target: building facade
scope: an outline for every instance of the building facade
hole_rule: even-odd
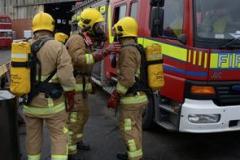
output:
[[[54,5],[58,6],[58,4],[63,4],[60,6],[69,5],[70,2],[72,6],[74,3],[75,5],[76,0],[0,0],[0,14],[2,14],[7,15],[11,17],[13,21],[13,30],[16,34],[16,38],[24,38],[24,31],[29,30],[31,30],[31,22],[32,18],[37,12],[46,10],[45,9],[45,7],[50,5],[54,7]],[[70,11],[65,11],[68,12]]]

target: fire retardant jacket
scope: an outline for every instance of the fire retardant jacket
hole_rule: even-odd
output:
[[[42,48],[38,51],[37,56],[41,64],[41,80],[43,81],[56,69],[58,70],[57,71],[54,77],[48,82],[55,82],[60,83],[64,91],[69,91],[74,90],[76,81],[73,74],[73,70],[71,58],[68,53],[65,47],[62,43],[58,42],[55,40],[49,40],[41,47]],[[24,112],[28,114],[39,115],[53,114],[57,112],[61,111],[65,109],[65,100],[63,95],[59,98],[54,100],[49,97],[48,97],[43,93],[39,93],[32,101],[30,105],[24,107]],[[38,40],[44,38],[48,38],[52,36],[46,32],[42,32],[36,33],[34,39],[33,37],[32,43],[33,43]],[[54,107],[49,109],[50,105],[52,107]]]
[[[136,47],[130,45],[136,45],[136,43],[134,39],[130,38],[125,38],[121,40],[121,45],[123,46],[120,52],[117,66],[118,80],[117,87],[117,91],[121,96],[122,97],[120,101],[121,104],[136,104],[147,103],[147,98],[145,94],[146,93],[141,92],[133,93],[127,93],[129,89],[130,88],[134,85],[136,81],[136,77],[139,77],[140,75],[141,55]]]

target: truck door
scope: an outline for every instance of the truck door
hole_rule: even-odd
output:
[[[120,19],[125,16],[127,16],[127,3],[125,1],[121,1],[121,3],[111,3],[111,7],[112,11],[111,10],[109,11],[108,20],[109,25],[108,23],[109,39],[109,43],[112,43],[114,39],[112,35],[112,28],[115,23]],[[117,74],[115,68],[112,67],[111,63],[114,58],[115,58],[114,55],[110,55],[110,57],[105,59],[105,64],[104,62],[105,68],[105,74],[107,78],[109,78]]]
[[[145,21],[141,19],[142,17],[141,18],[139,11],[140,13],[139,7],[140,9],[139,5],[140,7],[140,1],[138,0],[134,0],[130,2],[129,8],[129,12],[128,16],[135,18],[137,20],[139,27],[138,25],[139,29],[138,34],[139,36],[143,35],[141,33],[142,30],[144,30],[144,27],[142,27],[141,23],[144,23],[141,21]],[[143,44],[143,40],[142,38],[138,38],[138,42],[139,44]]]

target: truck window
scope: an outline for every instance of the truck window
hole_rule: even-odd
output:
[[[130,16],[136,19],[137,19],[137,14],[138,6],[138,2],[133,2],[131,5],[131,9]]]
[[[119,6],[114,9],[114,23],[113,24],[117,23],[117,21],[126,15],[126,11],[127,7],[125,3],[124,5]]]
[[[181,34],[182,34],[183,30],[183,0],[167,0],[166,2],[165,0],[164,13],[164,36],[175,38]]]
[[[196,7],[195,12],[195,22],[196,26],[197,36],[201,38],[216,39],[214,40],[221,39],[228,39],[235,38],[237,34],[238,35],[240,23],[240,19],[237,13],[239,9],[239,1],[233,1],[236,3],[229,3],[223,0],[219,1],[220,0],[211,0],[211,2],[207,3],[206,0],[200,0],[195,3]]]

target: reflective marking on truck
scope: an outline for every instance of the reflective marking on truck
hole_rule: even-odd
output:
[[[193,53],[193,65],[196,65],[197,56],[196,58],[197,55],[197,52],[195,50]]]
[[[199,52],[199,58],[198,65],[201,66],[202,64],[202,56],[203,54],[200,50]]]
[[[208,53],[205,53],[204,60],[205,58],[204,63],[204,68],[207,68],[207,63],[208,65],[207,61],[208,63]]]
[[[166,71],[173,72],[187,76],[196,77],[206,77],[208,76],[208,72],[196,71],[187,71],[183,69],[174,67],[175,66],[164,65],[164,70]]]
[[[240,53],[212,53],[211,56],[211,61],[210,68],[213,69],[239,69],[240,67]]]
[[[191,62],[191,54],[190,53],[188,54],[188,59],[187,62],[189,62],[190,63]],[[189,51],[190,52],[190,51]]]
[[[155,43],[160,44],[162,48],[162,54],[181,61],[187,62],[187,49],[185,48],[180,47],[168,44],[153,40],[145,38],[142,41],[142,38],[138,38],[138,41],[144,42],[143,43],[142,45],[145,47],[151,45]]]
[[[207,68],[208,57],[208,53],[203,51],[197,50],[189,50],[188,54],[188,58],[187,62],[192,64],[198,66],[205,68]]]

